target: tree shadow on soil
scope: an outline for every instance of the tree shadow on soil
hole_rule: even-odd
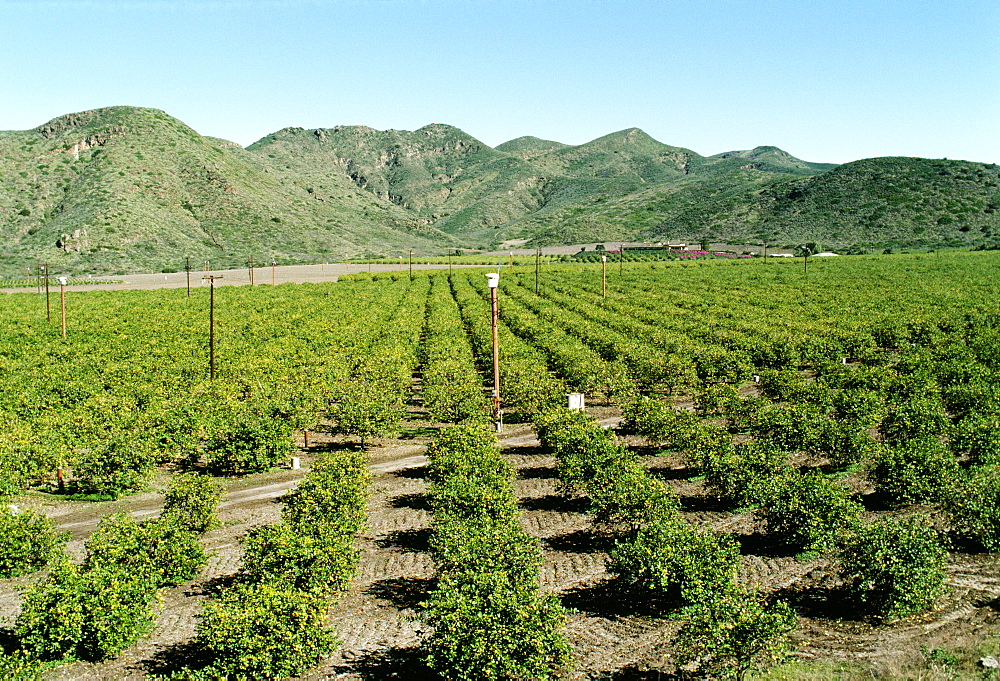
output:
[[[815,619],[824,619],[851,622],[865,622],[870,620],[869,615],[852,600],[843,586],[818,585],[802,588],[791,587],[777,591],[774,595],[775,599],[785,601],[799,616]]]
[[[771,558],[792,557],[800,554],[795,549],[779,542],[773,536],[766,533],[755,532],[750,534],[736,534],[735,539],[740,543],[740,554]]]
[[[425,601],[429,592],[436,584],[437,578],[392,578],[375,581],[366,588],[365,592],[379,599],[391,602],[395,606],[402,609],[415,608]]]
[[[696,469],[683,467],[677,468],[663,466],[665,467],[652,467],[648,469],[650,475],[662,480],[689,480],[699,476],[702,473]]]
[[[546,549],[556,551],[579,553],[590,553],[609,552],[615,547],[615,536],[607,533],[599,532],[589,529],[582,529],[540,540]]]
[[[198,670],[205,668],[211,663],[211,659],[200,646],[191,641],[187,642],[174,644],[155,653],[152,657],[141,661],[137,666],[144,671],[146,676],[157,678],[169,677],[185,669]]]
[[[541,455],[539,452],[538,446],[510,446],[503,448],[502,453],[506,455],[515,456],[522,456],[531,458],[535,458],[541,456],[552,456],[547,452]]]
[[[408,494],[402,494],[397,496],[392,499],[389,505],[393,508],[407,508],[424,511],[430,511],[429,501],[426,494],[422,493],[410,493]]]
[[[590,677],[596,681],[671,681],[685,678],[675,673],[671,673],[654,670],[642,670],[631,664],[629,667]]]
[[[680,606],[676,599],[659,596],[647,590],[640,589],[617,578],[609,578],[599,583],[587,586],[574,588],[563,593],[560,598],[563,605],[572,609],[612,620],[633,616],[644,617],[660,617]]]
[[[374,652],[358,657],[335,671],[350,673],[364,679],[378,680],[394,678],[418,681],[442,678],[426,666],[422,659],[425,652],[421,647],[409,647],[405,648],[394,648],[387,651]]]
[[[237,582],[239,576],[238,572],[233,574],[221,575],[208,579],[203,582],[197,582],[183,593],[187,597],[215,594],[230,588]]]
[[[703,494],[699,495],[683,496],[680,499],[682,510],[689,512],[729,512],[734,510],[732,504],[710,494]]]
[[[519,506],[525,511],[540,511],[570,513],[585,513],[589,506],[589,500],[584,497],[574,497],[570,498],[560,494],[550,494],[545,496],[524,498],[519,500]]]
[[[425,552],[429,551],[429,541],[431,534],[431,528],[422,528],[420,529],[409,529],[393,531],[376,541],[377,545],[382,548],[396,548],[412,552]]]
[[[426,466],[418,466],[420,467],[407,468],[392,472],[391,474],[397,477],[411,479],[424,479],[426,475]]]
[[[517,475],[518,479],[558,479],[558,472],[551,466],[532,467],[522,468],[517,471]]]

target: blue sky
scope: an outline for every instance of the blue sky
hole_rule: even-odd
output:
[[[843,162],[874,156],[898,155],[1000,162],[1000,3],[995,0],[664,0],[611,2],[603,0],[51,0],[0,0],[0,130],[26,130],[64,113],[120,104],[160,108],[202,133],[247,144],[285,126],[318,127],[351,124],[411,130],[432,122],[453,124],[492,146],[526,134],[576,145],[627,127],[640,127],[655,138],[705,155],[772,144],[808,161]]]

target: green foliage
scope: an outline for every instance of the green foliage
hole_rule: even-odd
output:
[[[776,485],[780,486],[783,480],[794,472],[787,460],[787,453],[770,442],[757,440],[735,446],[722,448],[717,452],[710,452],[703,460],[702,467],[706,480],[716,495],[738,507],[755,506],[771,500]]]
[[[675,645],[678,663],[683,669],[695,671],[699,676],[718,679],[743,678],[751,669],[765,669],[781,661],[790,649],[789,633],[797,627],[797,617],[788,605],[780,601],[767,606],[756,595],[734,591],[721,598],[697,607],[678,633]]]
[[[993,413],[982,413],[974,412],[962,419],[955,429],[950,444],[952,451],[957,455],[966,454],[971,462],[976,465],[993,465],[1000,464],[1000,416]]]
[[[948,448],[935,437],[924,437],[900,444],[884,446],[877,456],[869,475],[877,490],[898,503],[915,503],[936,502],[956,482],[960,474],[960,466]]]
[[[286,421],[269,416],[252,412],[244,412],[236,415],[233,421],[211,436],[204,447],[208,469],[215,475],[240,475],[267,470],[286,458],[293,448],[291,427]]]
[[[524,589],[508,573],[499,571],[470,571],[457,574],[444,574],[424,606],[425,616],[435,629],[428,642],[429,652],[425,659],[429,667],[445,678],[470,680],[487,679],[556,679],[571,663],[570,649],[557,630],[565,623],[567,613],[554,595],[540,595],[533,589]]]
[[[196,629],[195,645],[212,661],[204,672],[209,677],[247,679],[282,679],[302,673],[334,650],[338,642],[326,625],[327,605],[325,600],[309,593],[296,591],[271,583],[237,584],[223,592],[221,596],[207,601]]]
[[[954,528],[962,535],[972,539],[991,552],[1000,552],[1000,472],[993,466],[972,468],[967,475],[963,476],[944,498],[944,507]]]
[[[328,455],[316,461],[307,475],[297,487],[282,496],[283,516],[290,524],[308,532],[310,527],[319,524],[332,526],[349,535],[353,535],[363,529],[366,518],[365,508],[372,475],[368,468],[368,457],[362,452],[351,452],[346,451]]]
[[[698,530],[676,518],[654,522],[641,528],[630,537],[617,543],[608,563],[609,571],[630,582],[649,590],[657,592],[672,601],[688,604],[708,603],[726,596],[734,587],[734,579],[739,560],[739,545],[732,536]]]
[[[893,519],[889,518],[860,529],[844,547],[840,557],[841,573],[851,597],[872,614],[887,619],[896,619],[928,608],[944,590],[946,552],[935,530],[913,519]]]
[[[942,437],[950,432],[951,424],[939,394],[921,394],[917,393],[890,400],[886,405],[886,414],[880,428],[887,442],[900,444],[916,439]]]
[[[73,484],[78,493],[87,494],[107,495],[116,498],[128,493],[138,491],[145,487],[152,478],[154,459],[153,453],[144,440],[118,436],[112,438],[96,442],[73,467]]]
[[[268,583],[303,592],[311,592],[321,595],[329,591],[345,589],[357,570],[359,551],[352,546],[354,536],[337,527],[327,527],[318,519],[314,528],[307,523],[294,524],[284,521],[255,528],[241,539],[245,549],[243,572],[248,583]]]
[[[215,509],[223,493],[223,488],[209,477],[195,473],[183,473],[173,477],[166,492],[161,518],[169,519],[188,531],[200,535],[219,526]]]
[[[153,613],[149,605],[156,586],[149,575],[137,574],[107,566],[81,570],[62,557],[53,563],[47,578],[29,590],[14,630],[24,649],[41,658],[59,658],[70,656],[92,661],[104,660],[116,656],[146,631],[153,621]]]
[[[847,490],[843,487],[816,472],[787,475],[775,481],[775,487],[758,512],[766,524],[769,531],[782,542],[798,551],[821,551],[831,548],[845,537],[857,524],[861,508],[860,504],[852,500]]]
[[[53,521],[41,514],[30,511],[15,512],[3,506],[0,510],[0,578],[8,578],[29,573],[44,567],[51,557],[68,538],[68,534],[58,532]]]

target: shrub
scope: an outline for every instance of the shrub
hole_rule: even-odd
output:
[[[467,521],[447,518],[435,518],[431,540],[431,548],[440,571],[445,574],[469,571],[502,572],[507,574],[511,582],[519,588],[532,589],[536,586],[540,557],[536,541],[515,522],[507,520],[481,519]]]
[[[610,557],[608,568],[610,572],[645,589],[658,592],[671,600],[689,603],[704,603],[720,598],[731,591],[739,559],[739,546],[732,536],[696,530],[677,518],[653,523],[640,529],[629,538],[618,542]]]
[[[16,624],[15,632],[24,648],[40,658],[58,658],[72,656],[91,661],[104,660],[115,656],[140,637],[154,621],[150,603],[155,592],[155,585],[150,576],[112,568],[79,569],[64,557],[55,561],[46,580],[29,589]]]
[[[725,597],[703,605],[693,611],[690,618],[679,631],[675,644],[678,664],[685,670],[693,668],[701,675],[713,679],[742,678],[752,669],[763,669],[780,662],[786,655],[790,647],[788,635],[797,626],[797,617],[787,604],[779,601],[768,607],[756,595],[735,591]]]
[[[466,680],[481,679],[554,679],[571,664],[570,649],[559,632],[568,615],[554,595],[538,595],[536,587],[525,589],[504,572],[488,571],[444,574],[424,605],[425,616],[435,629],[428,643],[430,652],[425,659],[429,667],[445,678]]]
[[[166,493],[161,518],[169,518],[183,528],[189,531],[200,535],[218,526],[216,507],[224,492],[221,487],[209,477],[193,473],[183,473],[172,478]]]
[[[368,382],[358,380],[345,383],[342,387],[338,403],[333,406],[330,417],[336,424],[337,432],[358,438],[362,446],[373,437],[386,437],[395,433],[404,410],[399,394],[380,381]]]
[[[940,396],[936,392],[922,393],[917,392],[900,395],[889,400],[886,405],[886,414],[882,421],[880,428],[887,442],[894,444],[902,444],[914,439],[923,439],[936,438],[949,433],[951,424]]]
[[[887,446],[879,453],[870,472],[870,476],[877,490],[898,503],[921,503],[938,501],[943,493],[956,482],[960,474],[960,466],[947,447],[940,443],[936,437],[924,437],[907,443]]]
[[[346,588],[357,569],[360,552],[352,546],[353,538],[351,534],[319,524],[307,531],[302,527],[283,521],[254,528],[241,539],[245,547],[243,574],[252,583],[270,583],[288,588],[320,595],[330,590]]]
[[[286,458],[293,449],[291,425],[279,419],[251,412],[237,414],[232,423],[216,432],[207,442],[205,448],[208,468],[214,475],[240,475],[267,470]]]
[[[153,475],[154,456],[152,451],[143,440],[130,441],[124,436],[118,436],[96,443],[73,467],[74,485],[77,493],[105,495],[117,498],[127,493],[140,490],[147,485]]]
[[[5,507],[0,507],[0,578],[7,578],[29,573],[43,568],[53,554],[68,538],[68,533],[58,532],[53,521],[45,516],[31,511],[15,512]]]
[[[294,591],[275,584],[244,584],[238,583],[218,597],[207,601],[196,629],[195,645],[212,660],[205,673],[209,678],[266,679],[281,679],[300,674],[336,648],[336,638],[326,626],[327,608],[325,600],[309,593]]]
[[[956,455],[967,454],[972,463],[978,465],[991,465],[1000,464],[1000,416],[995,414],[971,413],[960,421],[954,432],[951,442],[951,449]]]
[[[719,497],[739,507],[757,505],[769,498],[772,494],[775,480],[791,474],[794,470],[787,461],[787,453],[766,441],[753,441],[743,444],[724,448],[721,455],[708,458],[702,466],[707,482]]]
[[[156,586],[174,585],[192,578],[207,561],[207,555],[198,535],[168,517],[157,520],[140,523],[125,512],[102,517],[97,529],[86,542],[87,556],[83,566],[89,571],[96,569],[117,570],[132,574],[143,575],[153,579]]]
[[[886,519],[859,530],[854,538],[846,544],[840,557],[841,576],[847,584],[848,593],[859,604],[865,607],[873,614],[888,619],[894,619],[928,608],[944,589],[944,566],[947,554],[934,530],[911,519]]]
[[[846,489],[816,472],[793,474],[778,481],[773,494],[758,512],[767,524],[768,530],[784,543],[797,551],[819,551],[829,549],[846,536],[856,525],[862,507],[851,499]]]
[[[587,486],[591,509],[597,523],[629,523],[635,528],[649,523],[676,517],[680,506],[679,497],[662,481],[651,478],[644,465],[638,459],[622,457],[614,460],[599,469]]]
[[[971,470],[946,497],[944,506],[952,525],[958,533],[974,540],[991,552],[1000,552],[1000,474],[994,466]]]
[[[316,462],[298,486],[282,496],[283,514],[287,522],[295,526],[305,526],[319,523],[340,528],[343,533],[354,535],[363,528],[366,520],[365,508],[372,475],[367,466],[368,458],[363,452],[342,451],[328,454]]]

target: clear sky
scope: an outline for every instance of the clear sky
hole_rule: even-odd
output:
[[[874,156],[898,155],[1000,162],[1000,0],[192,0],[0,0],[0,130],[27,130],[65,113],[118,104],[160,108],[202,133],[248,144],[287,125],[309,128],[351,124],[411,130],[432,122],[452,124],[492,146],[526,134],[575,145],[627,127],[639,127],[660,141],[705,154],[773,144],[804,160],[839,163]]]

